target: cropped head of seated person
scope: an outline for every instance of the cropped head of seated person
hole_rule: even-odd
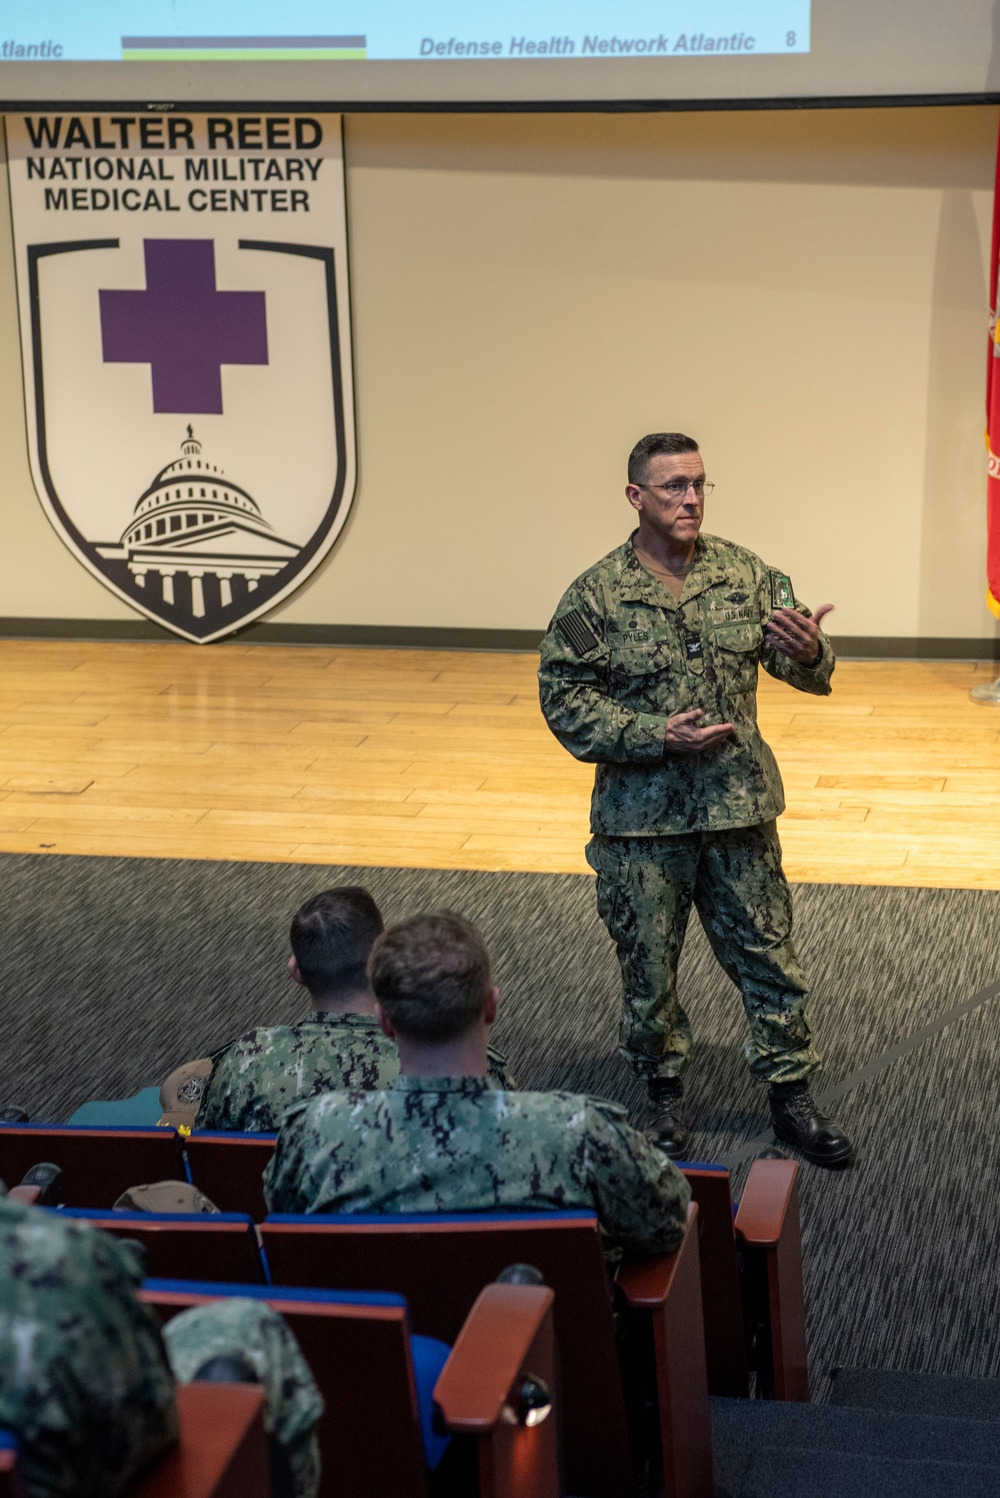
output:
[[[204,1378],[204,1365],[215,1356],[241,1357],[265,1389],[272,1464],[296,1498],[315,1498],[321,1480],[316,1425],[324,1405],[293,1334],[278,1313],[260,1301],[235,1297],[180,1312],[163,1331],[153,1310],[138,1299],[144,1272],[140,1249],[84,1223],[11,1199],[0,1182],[0,1428],[16,1436],[25,1498],[116,1498],[165,1455],[176,1440],[179,1427],[175,1385]]]
[[[288,974],[310,995],[312,1013],[295,1023],[254,1028],[231,1044],[216,1059],[195,1121],[198,1129],[263,1133],[276,1130],[286,1109],[295,1102],[333,1090],[382,1088],[390,1085],[400,1071],[396,1045],[379,1024],[366,966],[374,943],[383,930],[383,919],[374,898],[364,887],[348,886],[322,891],[305,902],[292,918]],[[491,1051],[490,1070],[498,1082],[509,1085],[502,1056]]]
[[[445,911],[417,916],[391,927],[376,942],[368,967],[381,1030],[399,1047],[400,1075],[382,1090],[334,1092],[297,1104],[286,1113],[263,1184],[272,1213],[411,1213],[581,1209],[595,1212],[612,1244],[651,1252],[671,1252],[682,1240],[689,1186],[671,1162],[627,1123],[625,1110],[615,1104],[572,1093],[512,1091],[495,1086],[488,1076],[487,1042],[499,1002],[483,937],[461,915]]]

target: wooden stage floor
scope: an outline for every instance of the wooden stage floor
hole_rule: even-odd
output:
[[[0,641],[0,851],[148,856],[557,872],[583,872],[591,767],[575,763],[552,738],[538,713],[534,655],[261,646]],[[997,674],[993,663],[841,662],[830,699],[807,697],[761,677],[761,723],[784,774],[789,809],[779,823],[789,876],[795,881],[1000,888],[1000,709],[971,704],[968,688]]]

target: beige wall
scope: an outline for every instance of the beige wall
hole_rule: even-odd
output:
[[[791,574],[801,597],[838,604],[831,626],[837,635],[992,637],[995,626],[984,605],[983,400],[986,283],[997,112],[994,108],[646,115],[350,116],[346,132],[358,410],[359,486],[353,515],[328,562],[269,619],[281,622],[527,628],[544,625],[565,583],[628,533],[630,513],[621,494],[625,454],[641,432],[671,426],[698,436],[717,486],[706,527],[745,543]],[[134,616],[72,559],[45,520],[28,477],[8,221],[0,218],[0,615],[120,619]]]

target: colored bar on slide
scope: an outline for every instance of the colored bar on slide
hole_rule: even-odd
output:
[[[366,59],[366,49],[288,49],[178,49],[122,50],[122,60],[144,61],[237,60],[259,61],[266,60],[279,60]]]
[[[149,61],[232,60],[362,60],[366,58],[366,36],[346,36],[256,37],[156,37],[125,36],[121,40],[123,60]]]

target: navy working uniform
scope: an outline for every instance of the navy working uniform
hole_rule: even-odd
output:
[[[767,644],[763,631],[788,582],[743,547],[710,535],[700,535],[680,599],[640,563],[630,539],[577,579],[564,595],[542,644],[539,677],[542,710],[553,733],[576,758],[596,765],[587,859],[597,874],[598,909],[617,947],[623,983],[620,1049],[637,1074],[649,1079],[680,1077],[692,1045],[691,1025],[677,997],[676,967],[693,903],[719,962],[742,993],[749,1030],[746,1054],[753,1074],[773,1084],[801,1082],[819,1065],[806,1014],[807,984],[793,949],[791,905],[775,823],[785,804],[778,767],[756,724],[757,668],[801,691],[828,695],[835,658],[823,631],[815,664],[798,664]],[[695,707],[704,711],[700,726],[724,722],[735,725],[730,737],[701,753],[664,753],[667,719]]]

